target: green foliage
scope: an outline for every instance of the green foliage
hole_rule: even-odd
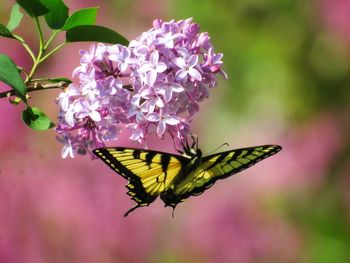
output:
[[[48,9],[49,9],[50,12],[56,8],[58,6],[62,4],[64,5],[63,1],[61,0],[37,0],[42,4]]]
[[[52,83],[57,83],[63,81],[67,83],[68,84],[72,83],[72,82],[71,80],[67,78],[62,77],[60,78],[51,78],[46,80]]]
[[[341,188],[337,183],[320,186],[315,193],[311,193],[300,198],[292,198],[292,200],[286,204],[289,210],[289,215],[292,220],[305,235],[305,251],[302,256],[304,262],[316,262],[321,263],[332,262],[347,263],[349,258],[350,238],[350,229],[347,218],[348,211],[341,193]]]
[[[3,54],[0,54],[0,81],[1,81],[12,87],[18,97],[20,97],[25,103],[26,101],[26,87],[20,75],[16,66],[12,60],[7,56]]]
[[[118,33],[108,28],[100,26],[94,25],[85,25],[81,26],[73,27],[66,32],[66,38],[67,42],[71,42],[92,41],[110,43],[117,44],[128,45],[128,41],[125,37]]]
[[[39,130],[41,131],[49,129],[53,127],[54,127],[54,125],[51,121],[42,111],[35,107],[27,107],[22,113],[22,118],[25,123],[31,128],[35,130]]]
[[[229,75],[229,88],[223,90],[225,101],[218,111],[225,111],[245,119],[269,117],[273,111],[275,117],[282,119],[294,121],[301,121],[313,117],[317,112],[327,109],[339,109],[349,104],[350,89],[346,88],[350,85],[350,63],[348,57],[344,56],[343,47],[333,35],[326,31],[318,13],[314,11],[314,7],[310,1],[272,0],[225,0],[221,1],[205,0],[201,1],[201,8],[197,9],[198,3],[193,0],[177,0],[174,8],[178,17],[188,17],[193,16],[195,21],[199,23],[204,30],[210,32],[215,48],[219,52],[224,51],[224,69]],[[217,14],[213,19],[207,14]]]
[[[19,26],[20,23],[23,17],[23,15],[21,11],[20,10],[20,6],[18,4],[14,4],[12,8],[9,21],[7,25],[7,29],[10,31],[12,31]]]
[[[41,16],[46,14],[50,11],[41,1],[37,0],[16,0],[16,1],[26,12],[26,13],[32,17],[36,17]]]
[[[29,73],[22,69],[26,77],[25,81],[20,77],[19,69],[7,55],[0,54],[0,80],[11,87],[13,91],[4,92],[0,93],[0,98],[5,98],[9,93],[18,96],[10,99],[10,103],[17,105],[22,101],[27,105],[25,110],[22,113],[22,119],[28,126],[36,130],[45,130],[53,127],[53,123],[48,119],[44,113],[37,108],[31,108],[28,104],[26,97],[27,85],[40,85],[40,81],[54,83],[58,83],[56,88],[61,88],[62,84],[58,82],[65,81],[64,85],[71,83],[70,79],[64,78],[51,78],[32,80],[39,65],[68,42],[93,41],[112,43],[128,44],[128,40],[118,33],[105,27],[95,25],[98,7],[87,8],[81,9],[75,12],[70,16],[68,14],[69,9],[62,0],[16,0],[17,4],[12,7],[10,18],[7,26],[0,24],[0,36],[15,39],[20,42],[27,51],[33,60],[33,64]],[[21,36],[12,34],[11,31],[18,27],[22,19],[23,15],[20,10],[21,6],[28,15],[32,17],[39,33],[39,50],[36,55]],[[47,24],[52,30],[50,37],[45,39],[38,16],[44,16]],[[60,44],[50,50],[50,46],[57,35],[62,31],[66,31],[66,42]],[[28,91],[39,90],[32,86]]]
[[[96,18],[98,7],[95,7],[91,8],[87,8],[81,9],[75,12],[68,18],[63,27],[63,30],[68,30],[78,26],[87,25],[94,25],[96,21]]]
[[[68,8],[62,1],[58,0],[56,1],[52,1],[52,3],[56,3],[52,6],[51,5],[50,11],[49,13],[45,15],[45,18],[46,22],[51,29],[61,29],[65,24],[68,18],[68,13],[69,9]]]
[[[0,36],[2,36],[8,38],[12,38],[16,39],[15,38],[6,26],[2,24],[0,24]]]

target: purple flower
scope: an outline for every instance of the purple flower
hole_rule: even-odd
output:
[[[171,136],[176,145],[182,145],[190,133],[191,121],[199,110],[199,103],[209,96],[209,90],[216,86],[216,75],[221,72],[226,78],[226,74],[222,69],[222,54],[214,52],[208,33],[199,31],[199,25],[193,23],[191,19],[177,21],[173,20],[166,22],[158,19],[153,22],[153,27],[130,42],[128,47],[117,44],[109,46],[102,44],[92,45],[88,51],[80,51],[80,64],[72,73],[79,79],[78,83],[71,84],[57,99],[59,107],[59,121],[56,127],[60,140],[64,145],[62,152],[63,157],[89,153],[96,147],[102,147],[108,142],[118,139],[118,135],[124,126],[131,131],[131,140],[144,142],[146,135],[152,132],[156,124],[156,134],[162,139],[167,132]]]
[[[76,117],[81,119],[86,117],[90,117],[92,121],[98,122],[101,120],[101,116],[99,112],[97,110],[99,107],[100,106],[98,101],[95,101],[91,103],[85,100],[81,100],[76,102],[74,109],[76,113]]]
[[[131,100],[130,103],[128,110],[127,115],[129,119],[135,119],[136,122],[139,123],[145,120],[146,118],[144,113],[146,112],[145,108],[143,105],[147,102],[143,102],[143,104],[140,104],[141,98],[141,96],[137,94],[138,95],[134,95]]]
[[[222,60],[223,54],[219,53],[220,54],[215,54],[213,50],[213,48],[209,48],[208,53],[204,55],[204,57],[206,60],[202,67],[204,71],[207,71],[211,73],[215,73],[219,72],[223,74],[226,79],[227,79],[227,75],[221,68],[222,64],[223,64]]]
[[[63,120],[64,118],[65,124],[66,122],[69,126],[74,127],[75,123],[75,121],[74,116],[76,112],[75,110],[75,106],[74,104],[70,104],[68,108],[69,109],[65,109],[67,110],[62,112],[64,117]]]
[[[175,82],[173,74],[168,74],[166,77],[165,81],[161,81],[157,83],[156,82],[155,89],[157,93],[158,94],[163,96],[165,102],[167,103],[171,100],[173,96],[173,92],[178,93],[182,92],[185,90],[183,86],[182,86],[178,83]]]
[[[159,137],[163,136],[164,133],[167,125],[176,125],[180,123],[180,118],[176,116],[165,113],[166,114],[153,112],[147,115],[147,120],[151,122],[158,122],[157,131],[156,129],[157,134]]]
[[[73,84],[71,84],[62,92],[60,94],[58,98],[57,99],[59,105],[62,110],[67,111],[69,107],[70,101],[72,98],[73,97],[78,96],[80,95],[80,91],[79,91],[77,86]]]
[[[149,61],[145,61],[141,66],[139,70],[142,73],[146,73],[145,84],[152,87],[156,80],[158,73],[162,73],[163,72],[167,69],[167,65],[163,62],[159,62],[159,52],[155,49],[150,56],[150,60]]]
[[[80,89],[81,93],[91,99],[92,99],[99,95],[99,91],[96,89],[97,85],[97,82],[95,78],[96,73],[94,68],[92,68],[85,74],[81,74],[80,77]]]
[[[80,62],[81,64],[85,64],[94,63],[95,57],[96,46],[95,45],[91,45],[89,51],[81,50],[80,51],[80,57],[81,55]]]
[[[62,158],[66,158],[68,155],[72,158],[76,157],[75,156],[74,151],[71,141],[71,140],[69,136],[63,136],[62,138],[60,137],[56,137],[59,142],[64,144],[64,145],[61,152]]]
[[[104,143],[116,139],[119,132],[119,129],[117,125],[115,124],[113,124],[108,127],[106,126],[102,126],[98,127],[98,129],[96,133],[96,135],[99,141]]]
[[[182,57],[178,57],[173,60],[173,61],[179,68],[179,70],[177,70],[175,75],[175,79],[180,80],[184,82],[186,82],[188,76],[192,77],[194,80],[201,81],[202,79],[201,73],[195,68],[198,63],[198,59],[199,60],[197,55],[192,55],[187,59],[189,60],[186,60]]]
[[[138,141],[140,144],[143,140],[145,135],[144,132],[144,130],[142,125],[137,123],[133,123],[131,124],[127,124],[126,127],[132,131],[132,135],[130,137],[131,140]]]
[[[173,34],[173,32],[168,32],[159,37],[158,38],[156,43],[160,45],[164,45],[164,47],[169,49],[173,49],[175,45],[174,42],[175,40],[185,35],[178,33]]]
[[[128,48],[121,45],[114,45],[108,49],[109,53],[109,54],[108,58],[112,61],[118,62],[118,68],[120,71],[121,72],[125,72],[127,69],[129,64],[132,64],[136,61],[130,57],[131,55],[131,53],[129,49]]]

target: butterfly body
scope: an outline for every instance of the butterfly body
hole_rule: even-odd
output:
[[[217,180],[226,178],[247,168],[281,150],[281,146],[269,145],[265,145],[232,150],[214,154],[203,157],[200,149],[192,147],[185,147],[183,155],[179,155],[149,150],[115,147],[95,149],[94,154],[101,159],[111,168],[116,172],[128,180],[126,187],[128,190],[127,194],[138,204],[128,211],[125,216],[135,209],[139,207],[147,206],[151,203],[159,196],[166,206],[176,207],[176,205],[191,196],[199,195],[212,186]]]
[[[183,154],[182,156],[185,157],[180,161],[182,162],[182,166],[180,171],[178,175],[174,178],[173,184],[173,188],[176,188],[176,186],[190,175],[190,173],[200,165],[202,161],[202,153],[200,149],[197,149],[195,153],[193,152],[188,152]]]

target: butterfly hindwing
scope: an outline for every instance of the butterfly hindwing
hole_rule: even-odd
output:
[[[203,157],[199,165],[182,180],[176,185],[174,189],[170,189],[164,194],[161,197],[165,204],[173,207],[187,197],[200,194],[214,184],[216,180],[223,179],[235,174],[280,151],[282,147],[273,145],[266,145],[264,146],[260,146],[237,149],[219,153]]]
[[[137,206],[128,211],[126,215],[138,207],[147,206],[155,200],[157,196],[168,189],[177,175],[188,160],[187,158],[181,156],[165,153],[155,151],[116,147],[109,147],[93,150],[94,154],[104,161],[109,167],[128,180],[126,187],[128,190],[127,194],[137,203]]]
[[[93,151],[95,155],[104,161],[109,167],[128,180],[128,184],[126,186],[128,190],[127,194],[138,204],[126,212],[125,216],[138,207],[147,206],[151,203],[159,196],[164,202],[166,206],[170,206],[174,208],[179,203],[190,196],[199,195],[209,188],[219,179],[223,179],[235,174],[280,151],[282,147],[275,145],[265,145],[232,150],[202,157],[200,150],[186,151],[188,157],[155,151],[138,149],[115,147],[97,149]]]

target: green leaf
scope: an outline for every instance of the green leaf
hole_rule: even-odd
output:
[[[35,130],[46,130],[51,128],[54,127],[54,124],[42,111],[35,107],[27,107],[22,113],[22,118],[25,123],[31,128]]]
[[[71,84],[72,82],[71,80],[63,77],[61,78],[52,78],[47,80],[50,82],[55,83],[63,81],[67,83],[67,84]]]
[[[20,97],[26,104],[26,87],[18,71],[17,67],[11,59],[7,56],[3,54],[0,54],[0,81],[1,81],[7,84],[12,87],[18,97]]]
[[[56,5],[60,3],[58,2],[63,2],[60,0],[36,0],[38,1],[46,7],[49,11],[53,10]]]
[[[81,9],[73,13],[67,20],[64,26],[63,25],[63,30],[68,30],[74,27],[80,26],[83,25],[94,25],[96,21],[96,18],[98,7],[95,7],[91,8],[87,8]]]
[[[16,1],[26,12],[26,13],[32,17],[36,17],[44,15],[48,13],[49,13],[50,10],[43,4],[38,0],[16,0]]]
[[[19,26],[20,23],[23,17],[23,15],[21,11],[20,10],[20,6],[18,4],[14,4],[12,8],[9,21],[7,25],[7,29],[10,31],[12,31]]]
[[[102,42],[116,44],[128,45],[129,41],[123,36],[116,32],[108,28],[100,26],[92,25],[87,25],[85,26],[79,26],[69,29],[66,33],[66,41],[69,42],[93,41],[98,42]]]
[[[14,38],[15,40],[15,38],[6,26],[2,24],[0,24],[0,35],[4,37],[10,38]]]
[[[45,18],[46,22],[51,29],[61,29],[64,25],[68,17],[68,7],[60,0],[55,0],[57,1],[52,1],[50,2],[51,6],[48,6],[50,10],[50,12],[49,13],[45,15]],[[54,5],[51,4],[54,3]]]

